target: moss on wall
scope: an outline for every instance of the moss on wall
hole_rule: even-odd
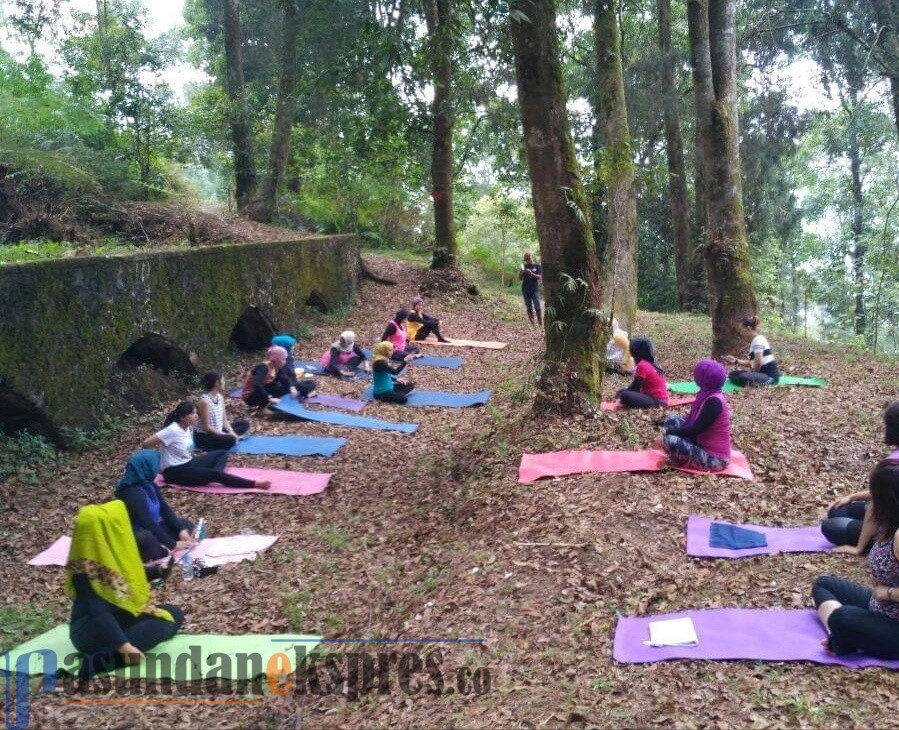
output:
[[[55,425],[93,425],[99,416],[112,367],[125,350],[141,335],[150,331],[166,336],[188,352],[197,353],[199,368],[212,367],[227,347],[234,324],[246,307],[253,304],[268,314],[279,329],[291,330],[302,320],[310,291],[316,290],[337,307],[353,303],[358,277],[358,243],[355,236],[329,236],[286,242],[212,246],[195,249],[122,256],[52,260],[0,266],[0,379],[44,410]]]

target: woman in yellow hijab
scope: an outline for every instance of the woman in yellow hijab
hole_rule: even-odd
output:
[[[70,638],[76,649],[86,655],[79,675],[84,678],[128,664],[138,664],[146,651],[175,635],[183,621],[183,613],[175,606],[154,604],[125,504],[120,499],[100,505],[89,505],[82,508],[76,516],[71,546],[66,567],[65,592],[73,601],[70,624]]]
[[[401,404],[405,404],[413,387],[410,383],[397,382],[396,378],[413,358],[413,355],[406,355],[396,367],[391,367],[390,359],[394,351],[394,345],[388,341],[381,341],[374,346],[373,353],[373,396],[377,400]]]

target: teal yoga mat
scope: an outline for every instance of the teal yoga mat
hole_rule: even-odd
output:
[[[809,378],[790,376],[781,376],[777,386],[789,386],[793,385],[813,387],[826,387],[826,380],[822,378]],[[673,382],[668,383],[668,388],[670,392],[682,394],[693,394],[698,393],[699,387],[695,382],[689,381]],[[728,380],[723,387],[723,393],[735,393],[744,389]]]
[[[148,659],[138,667],[118,670],[121,676],[158,679],[199,680],[215,675],[224,679],[236,680],[251,679],[264,673],[270,657],[279,653],[286,654],[295,668],[298,647],[308,655],[320,642],[322,637],[302,634],[262,635],[180,634],[160,644],[147,654]],[[0,669],[3,673],[18,671],[19,658],[31,652],[47,649],[55,659],[56,672],[77,673],[81,659],[69,638],[69,625],[63,624],[0,656]],[[28,659],[28,674],[32,676],[45,674],[52,664],[45,665],[44,656],[33,652]]]

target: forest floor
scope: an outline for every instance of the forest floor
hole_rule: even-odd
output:
[[[492,687],[484,694],[406,695],[393,684],[390,693],[352,700],[344,696],[266,696],[259,705],[76,706],[60,689],[33,702],[33,726],[147,727],[622,726],[894,726],[899,675],[882,669],[853,670],[804,664],[676,661],[646,665],[616,665],[611,656],[616,617],[706,607],[808,607],[812,579],[828,572],[867,583],[865,561],[836,554],[790,554],[720,562],[686,557],[684,527],[688,514],[773,525],[815,525],[834,496],[862,489],[871,466],[887,451],[882,440],[882,407],[899,395],[899,364],[871,360],[862,353],[768,332],[786,374],[827,377],[827,389],[777,388],[732,395],[734,444],[749,457],[756,481],[675,473],[583,475],[519,486],[516,473],[522,452],[570,448],[631,449],[647,447],[658,435],[659,412],[604,413],[595,418],[535,420],[529,408],[543,334],[528,325],[521,304],[513,297],[480,300],[444,293],[427,302],[448,336],[507,341],[504,351],[430,348],[435,354],[464,356],[461,371],[416,368],[415,379],[420,388],[460,391],[494,390],[489,406],[469,409],[406,409],[384,404],[367,405],[365,415],[422,424],[414,435],[278,421],[256,423],[255,432],[346,436],[349,442],[333,458],[235,457],[234,463],[334,473],[327,491],[308,498],[208,496],[176,490],[166,494],[178,514],[207,520],[213,534],[280,533],[280,540],[256,562],[224,566],[216,576],[188,583],[173,577],[156,597],[186,610],[185,633],[316,633],[328,637],[477,637],[484,643],[404,646],[398,652],[440,649],[448,686],[459,667],[489,670]],[[43,475],[20,476],[0,486],[0,579],[5,587],[0,607],[9,621],[0,636],[6,648],[68,618],[61,569],[28,567],[25,561],[71,529],[73,514],[83,504],[108,500],[130,453],[161,424],[163,406],[138,418],[120,438],[90,453],[65,455]],[[298,346],[300,357],[318,357],[342,329],[352,327],[366,344],[416,291],[426,272],[413,263],[367,254],[368,265],[400,283],[394,287],[364,282],[355,308],[340,318],[321,318]],[[705,317],[641,313],[635,331],[653,337],[670,380],[689,380],[693,362],[706,355],[711,332]],[[321,380],[321,391],[352,397],[363,385]],[[226,365],[232,385],[254,358],[244,356]],[[626,381],[609,375],[603,385],[607,401]],[[244,413],[232,400],[231,416]]]

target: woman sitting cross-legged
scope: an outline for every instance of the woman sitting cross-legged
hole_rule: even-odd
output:
[[[142,560],[148,562],[167,557],[174,549],[197,544],[192,536],[193,524],[188,520],[177,517],[161,493],[155,481],[160,465],[160,451],[147,449],[135,453],[128,461],[124,475],[115,489],[115,497],[125,503]]]
[[[672,465],[709,471],[718,471],[727,467],[731,453],[731,435],[729,406],[722,392],[727,375],[723,366],[715,360],[707,359],[698,362],[694,369],[694,379],[700,389],[686,420],[670,414],[665,420],[662,446]]]
[[[868,562],[873,581],[873,587],[867,587],[831,576],[821,576],[813,583],[812,594],[819,618],[829,637],[824,643],[827,649],[838,656],[857,652],[888,660],[899,659],[899,531],[899,463],[885,459],[876,465],[869,478],[875,539],[868,555]]]
[[[153,603],[150,588],[125,505],[122,501],[116,500],[100,505],[88,505],[80,509],[76,517],[66,568],[65,592],[73,601],[69,629],[71,641],[77,650],[86,655],[79,672],[79,678],[86,679],[97,673],[140,662],[144,653],[176,634],[184,620],[183,613],[176,606],[165,604],[157,606]]]
[[[450,342],[440,333],[440,319],[427,315],[424,310],[424,301],[421,297],[415,296],[411,302],[411,310],[408,315],[407,332],[414,341],[424,341],[432,332],[436,337],[438,341],[445,343]]]
[[[373,395],[376,400],[401,404],[406,404],[409,393],[415,388],[412,384],[399,381],[396,378],[414,357],[408,354],[401,363],[394,367],[390,366],[390,359],[395,346],[389,342],[383,341],[375,345],[373,352]]]
[[[234,488],[247,488],[268,489],[272,486],[270,481],[255,481],[242,478],[224,471],[228,458],[228,453],[223,450],[211,451],[193,458],[194,444],[193,439],[193,431],[198,419],[196,406],[191,401],[182,401],[168,416],[164,423],[164,428],[143,442],[142,449],[158,448],[161,454],[160,471],[166,482],[186,486],[200,486],[215,483]]]
[[[275,380],[287,385],[288,392],[297,394],[293,397],[306,398],[314,393],[316,386],[315,380],[311,373],[307,373],[302,377],[297,377],[297,370],[294,359],[294,347],[297,341],[292,335],[280,334],[272,337],[270,344],[274,347],[281,347],[287,352],[287,358],[276,374]]]
[[[410,313],[406,310],[401,310],[396,313],[394,320],[388,323],[380,340],[391,342],[394,347],[391,359],[398,361],[404,360],[407,355],[420,353],[420,347],[409,344],[407,332],[405,325]]]
[[[867,489],[838,499],[829,505],[826,519],[822,522],[821,531],[826,539],[838,546],[832,551],[860,556],[868,552],[872,544],[875,529],[872,518],[871,494]],[[885,443],[897,449],[886,458],[899,464],[899,400],[889,405],[884,411]]]
[[[648,338],[636,337],[630,341],[630,352],[636,364],[633,375],[633,379],[629,387],[618,391],[616,396],[625,408],[652,408],[668,406],[668,390],[663,370],[655,364],[655,353],[651,342]]]
[[[370,367],[365,352],[356,342],[356,337],[353,331],[348,330],[341,333],[337,340],[333,342],[329,350],[322,355],[320,362],[326,373],[339,377],[353,375],[353,371],[361,366],[367,373]]]
[[[247,405],[256,408],[265,408],[271,404],[277,403],[280,398],[288,394],[295,398],[300,394],[285,368],[288,358],[288,354],[285,348],[274,345],[268,348],[266,360],[254,366],[246,376],[242,392],[242,398]]]
[[[741,330],[750,342],[748,360],[741,360],[732,356],[726,356],[725,360],[731,363],[746,366],[751,370],[734,370],[729,375],[729,379],[736,385],[744,387],[749,386],[764,386],[775,385],[779,382],[780,374],[778,366],[770,345],[764,335],[760,334],[760,321],[758,316],[751,316],[741,320]]]
[[[240,436],[246,434],[251,427],[248,419],[240,419],[231,423],[226,415],[223,378],[218,371],[209,371],[203,375],[202,380],[204,391],[197,404],[199,421],[194,432],[194,441],[196,448],[204,450],[230,449],[236,444]]]

